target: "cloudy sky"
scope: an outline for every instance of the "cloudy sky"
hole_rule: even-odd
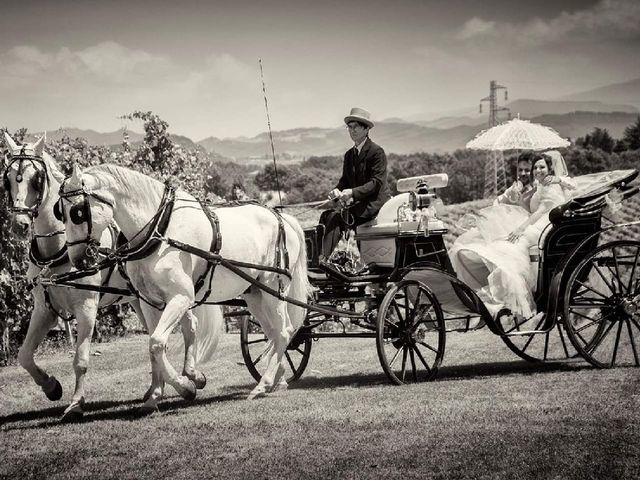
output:
[[[352,105],[368,108],[376,120],[392,117],[416,118],[463,109],[474,113],[492,78],[509,87],[510,97],[547,99],[640,77],[640,1],[636,0],[421,0],[353,0],[173,1],[3,0],[0,15],[0,125],[15,129],[25,125],[31,132],[68,126],[109,132],[125,126],[117,117],[135,110],[152,110],[169,122],[171,131],[199,140],[208,136],[252,136],[267,129],[258,58],[262,59],[273,130],[313,126],[336,127]]]

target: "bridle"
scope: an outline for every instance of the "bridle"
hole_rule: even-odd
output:
[[[79,196],[83,197],[82,203],[75,204],[70,209],[69,214],[69,218],[74,225],[81,225],[87,222],[87,236],[83,239],[75,241],[66,241],[67,247],[84,244],[87,245],[85,252],[87,256],[96,259],[100,251],[100,240],[96,239],[91,236],[92,231],[91,210],[89,202],[89,196],[100,202],[110,206],[113,210],[114,204],[102,196],[87,189],[83,182],[80,189],[73,190],[66,192],[64,190],[66,180],[62,184],[59,191],[59,199],[54,206],[54,214],[57,219],[66,223],[66,217],[63,206],[63,201]]]
[[[14,214],[26,214],[33,219],[38,216],[38,210],[43,200],[45,183],[49,183],[46,173],[46,166],[44,161],[41,156],[25,154],[25,146],[22,146],[20,153],[16,155],[5,156],[8,163],[3,175],[3,184],[8,196],[9,202],[8,210]],[[11,184],[9,178],[9,173],[14,163],[18,164],[16,179],[17,184],[23,182],[23,174],[27,166],[31,164],[37,173],[30,179],[31,185],[37,196],[35,204],[30,207],[25,206],[23,207],[14,205],[14,200],[11,194]]]

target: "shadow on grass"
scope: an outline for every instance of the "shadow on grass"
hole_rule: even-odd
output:
[[[440,367],[436,379],[441,382],[451,380],[468,379],[516,374],[527,375],[533,375],[538,373],[589,370],[595,368],[587,364],[579,364],[562,362],[532,363],[518,360],[506,362],[479,363]],[[328,377],[303,377],[294,383],[290,384],[290,389],[325,389],[353,387],[366,387],[391,384],[383,372],[376,374],[356,374]]]
[[[248,392],[247,386],[239,386],[228,389],[228,393],[201,398],[197,398],[192,401],[185,400],[179,397],[168,397],[159,404],[159,412],[152,414],[142,412],[139,408],[142,404],[141,400],[133,399],[118,401],[99,401],[86,404],[83,418],[73,423],[88,423],[109,420],[131,421],[156,415],[175,415],[190,407],[195,407],[229,401],[239,400],[245,398]],[[11,414],[0,418],[0,431],[42,429],[65,425],[59,421],[67,405],[63,405],[33,411]]]
[[[440,367],[437,378],[440,382],[506,375],[531,375],[550,372],[568,372],[594,369],[590,365],[561,362],[551,363],[529,363],[517,360],[510,362],[497,362]],[[316,390],[342,388],[364,388],[390,384],[384,373],[380,373],[356,374],[328,377],[305,377],[291,384],[289,388],[293,390]],[[116,401],[99,401],[86,404],[84,417],[78,423],[89,423],[99,421],[133,421],[149,416],[138,408],[142,403],[138,398]],[[227,386],[220,394],[196,398],[193,402],[176,396],[167,398],[159,404],[159,412],[151,415],[179,415],[188,412],[190,408],[230,401],[243,400],[255,384]],[[15,430],[44,429],[62,425],[59,420],[67,405],[49,407],[39,410],[11,414],[0,418],[0,430]]]

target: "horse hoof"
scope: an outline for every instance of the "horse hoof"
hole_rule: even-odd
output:
[[[191,380],[187,380],[187,386],[181,386],[176,389],[179,395],[184,399],[188,401],[192,401],[196,399],[197,393],[196,384]]]
[[[252,400],[266,397],[266,392],[263,387],[260,389],[255,389],[248,395],[247,400]]]
[[[60,400],[62,398],[63,390],[61,385],[57,379],[51,375],[42,387],[43,391],[49,400],[54,401]]]
[[[288,384],[285,380],[280,382],[271,388],[270,393],[274,393],[286,391],[288,388]]]
[[[80,401],[71,403],[64,412],[60,420],[63,423],[72,423],[77,422],[83,419],[84,412],[83,408],[85,403],[83,397]]]
[[[197,389],[199,390],[204,389],[207,383],[207,379],[203,372],[195,371],[195,373],[189,373],[183,370],[182,375],[186,377],[190,380],[195,383]]]
[[[197,389],[201,390],[204,389],[207,383],[207,379],[204,373],[200,372],[197,372],[194,379],[192,379]]]

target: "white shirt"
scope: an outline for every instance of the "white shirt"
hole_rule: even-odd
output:
[[[364,137],[366,138],[360,143],[361,144],[355,145],[355,148],[359,156],[359,154],[362,148],[368,137]]]

